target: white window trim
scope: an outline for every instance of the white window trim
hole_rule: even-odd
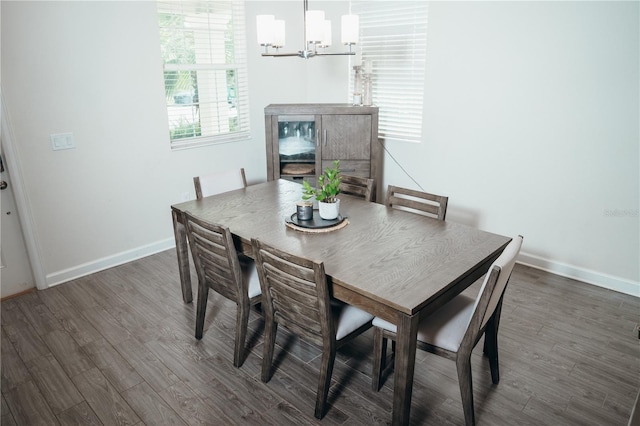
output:
[[[169,136],[171,149],[182,149],[248,140],[250,136],[250,126],[248,84],[247,57],[244,2],[239,0],[206,0],[199,3],[210,4],[213,8],[217,3],[232,4],[234,39],[234,56],[235,62],[231,64],[220,63],[200,64],[163,64],[163,72],[168,71],[209,71],[236,70],[236,76],[237,82],[236,107],[239,129],[229,132],[210,135],[180,138],[171,140]],[[163,3],[168,3],[173,8],[184,3],[193,6],[194,2],[186,0],[157,1],[159,6]],[[169,104],[167,104],[167,114],[169,114]],[[220,123],[218,118],[214,123]]]

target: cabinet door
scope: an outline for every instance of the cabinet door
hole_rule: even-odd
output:
[[[272,119],[272,140],[273,145],[272,152],[274,164],[273,170],[274,178],[283,178],[293,180],[307,179],[314,183],[318,170],[318,160],[317,132],[316,115],[280,115]]]
[[[370,115],[322,115],[322,160],[370,160],[371,152],[372,123]]]

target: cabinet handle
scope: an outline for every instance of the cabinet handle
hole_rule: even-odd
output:
[[[327,144],[327,129],[325,129],[324,132],[324,140],[323,142],[325,147]]]
[[[319,129],[316,129],[316,146],[319,147],[320,145],[320,133]]]

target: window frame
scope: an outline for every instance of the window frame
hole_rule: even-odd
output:
[[[163,77],[170,145],[171,149],[180,149],[246,140],[250,138],[250,127],[245,12],[244,2],[237,0],[202,0],[197,2],[186,0],[160,0],[156,1],[163,69]],[[186,28],[185,21],[196,16],[193,7],[206,8],[211,11],[219,7],[230,9],[231,21],[221,21],[231,26],[232,54],[225,42],[210,36],[220,32],[220,21],[214,19],[217,15],[211,12],[203,15],[206,19],[198,20],[198,24],[205,28],[196,29]],[[191,73],[191,78],[196,82],[187,97],[190,101],[181,106],[172,97],[181,93],[168,90],[167,72],[174,73]],[[173,59],[168,64],[165,49],[168,45],[163,45],[163,34],[185,40],[189,37],[200,38],[193,42],[193,46],[184,50],[182,59],[193,53],[192,63],[181,59]],[[208,134],[174,138],[172,133],[179,126],[171,125],[175,119],[176,105],[185,109],[178,113],[180,121],[190,114],[198,116],[189,124],[204,133],[203,127],[209,126]],[[163,26],[162,13],[167,14],[172,13],[182,18],[182,26]],[[201,89],[208,84],[212,86],[221,84],[227,88],[222,94],[215,89],[205,93]],[[222,61],[211,60],[203,61],[201,56],[219,56],[222,51],[224,55]],[[234,71],[235,85],[229,86],[229,70]],[[234,105],[229,104],[229,93],[235,93]],[[220,71],[225,72],[224,83],[220,82]],[[234,111],[237,118],[236,124],[230,120]],[[223,101],[228,110],[219,110]],[[206,95],[210,98],[210,102],[203,101]],[[199,57],[197,52],[206,52]],[[203,39],[207,39],[207,43],[201,44]],[[238,127],[232,130],[234,123]]]

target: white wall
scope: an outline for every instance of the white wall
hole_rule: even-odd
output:
[[[525,236],[522,260],[530,264],[640,296],[639,282],[639,54],[639,2],[430,2],[425,99],[424,138],[421,144],[387,143],[387,148],[425,189],[449,195],[448,219],[467,223],[489,231],[509,235],[521,234]],[[416,187],[387,156],[384,173],[386,182]]]
[[[266,177],[263,109],[269,102],[344,102],[347,96],[347,80],[335,81],[347,66],[348,61],[325,63],[317,68],[300,59],[261,58],[255,41],[255,8],[259,13],[267,3],[247,3],[252,138],[246,141],[172,152],[169,146],[155,3],[150,1],[130,2],[23,2],[1,1],[2,94],[5,100],[24,182],[27,206],[32,213],[32,226],[46,284],[51,285],[169,247],[173,244],[170,205],[182,201],[185,192],[194,197],[192,177],[219,169],[245,167],[249,183],[264,181]],[[77,149],[52,152],[49,134],[73,131]],[[302,3],[270,3],[278,15],[293,23],[302,16]],[[347,3],[326,4],[327,11],[342,10]],[[289,39],[294,46],[295,28],[291,27]]]
[[[530,263],[638,295],[638,27],[638,3],[461,2],[432,2],[430,7],[424,139],[420,144],[387,143],[387,148],[425,189],[450,195],[449,219],[468,223],[493,232],[525,235],[524,259]],[[347,101],[348,58],[263,58],[255,41],[255,14],[270,12],[287,21],[287,50],[300,50],[302,2],[246,1],[252,136],[248,141],[177,151],[169,148],[154,2],[1,2],[2,92],[11,122],[47,284],[53,284],[168,247],[173,242],[169,205],[181,201],[185,192],[193,193],[191,176],[217,169],[245,166],[250,184],[266,179],[263,108],[270,103]],[[385,155],[384,183],[415,186],[402,170]],[[48,134],[73,131],[77,149],[52,152]],[[311,1],[311,6],[325,9],[336,25],[349,3]],[[624,217],[606,217],[606,211],[636,211]]]

